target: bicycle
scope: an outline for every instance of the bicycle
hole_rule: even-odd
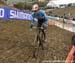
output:
[[[37,50],[39,50],[40,46],[43,51],[44,49],[45,38],[45,34],[43,26],[41,27],[37,27],[37,33],[35,37],[34,44],[35,42],[35,47],[33,53],[33,57],[36,57],[37,54],[36,53]],[[36,27],[35,26],[35,28],[36,28]]]

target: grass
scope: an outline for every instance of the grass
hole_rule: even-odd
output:
[[[0,6],[6,7],[6,4],[4,2],[0,1]]]
[[[12,6],[10,6],[1,1],[0,2],[0,7],[4,7],[9,8],[16,10],[18,10],[18,9]]]
[[[63,16],[65,14],[71,13],[71,17],[75,17],[75,7],[67,7],[65,8],[52,10],[47,9],[49,10],[46,10],[46,12],[50,12],[51,10],[52,14],[60,16]]]

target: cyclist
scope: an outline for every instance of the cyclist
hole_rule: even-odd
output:
[[[42,9],[41,11],[38,4],[34,4],[32,7],[32,12],[33,10],[32,17],[32,22],[30,28],[31,26],[31,30],[34,25],[36,21],[37,23],[37,27],[38,29],[42,27],[43,27],[44,38],[46,42],[46,34],[45,34],[47,26],[48,26],[48,19],[44,11]]]
[[[65,63],[74,63],[75,61],[75,34],[72,38],[72,47],[68,55]]]

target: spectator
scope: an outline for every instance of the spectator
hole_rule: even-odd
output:
[[[75,18],[73,18],[73,21],[75,21]]]
[[[74,63],[75,62],[74,58],[75,54],[75,34],[72,38],[72,47],[68,55],[65,63]]]

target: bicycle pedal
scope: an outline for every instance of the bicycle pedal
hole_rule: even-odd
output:
[[[42,46],[41,42],[40,44],[39,42],[39,47]]]
[[[47,41],[47,39],[42,41],[44,41],[45,44]]]
[[[45,50],[43,47],[42,50]]]
[[[35,56],[31,57],[34,59],[37,59],[37,57]]]

